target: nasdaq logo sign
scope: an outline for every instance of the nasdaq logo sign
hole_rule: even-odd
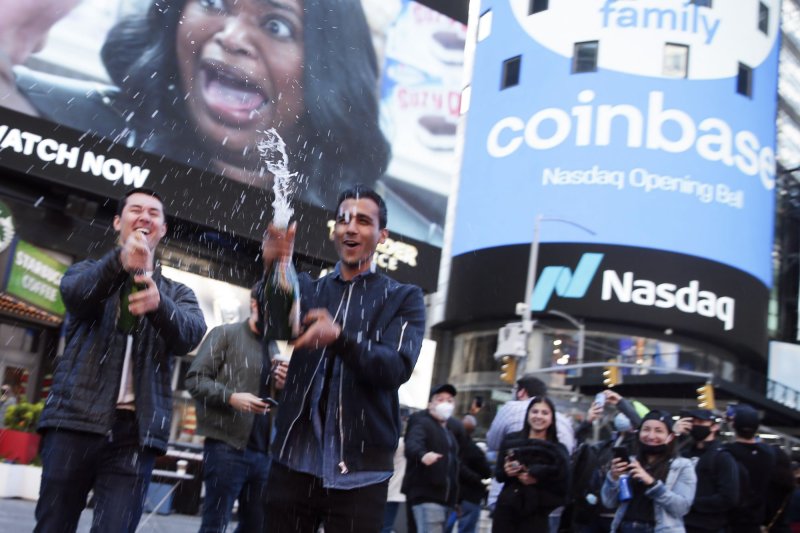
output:
[[[543,269],[534,289],[531,302],[531,311],[542,311],[546,308],[553,293],[563,298],[582,298],[586,293],[595,275],[604,256],[600,253],[584,253],[573,272],[567,266],[549,266]]]

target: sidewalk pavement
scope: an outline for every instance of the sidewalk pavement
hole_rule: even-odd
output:
[[[35,524],[34,514],[36,502],[13,498],[0,498],[0,532],[17,533],[31,532]],[[140,522],[139,533],[198,533],[201,521],[201,517],[176,514],[164,515],[155,514],[145,522],[149,515],[145,512]],[[82,513],[77,532],[82,533],[89,533],[91,528],[92,510],[88,509]],[[234,530],[236,525],[232,524]]]

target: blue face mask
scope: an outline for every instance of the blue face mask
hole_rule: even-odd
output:
[[[632,429],[632,425],[630,420],[624,413],[619,413],[615,416],[613,424],[617,432],[627,432]]]

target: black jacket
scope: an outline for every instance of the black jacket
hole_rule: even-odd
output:
[[[738,503],[731,511],[729,518],[730,529],[735,532],[744,531],[756,531],[765,522],[765,498],[771,475],[772,477],[775,461],[775,455],[771,447],[762,443],[729,442],[722,447],[731,453],[737,462],[738,468],[744,470],[739,483],[740,489],[740,495]]]
[[[467,438],[461,450],[460,457],[459,482],[459,501],[467,501],[478,504],[485,499],[487,491],[487,486],[483,484],[482,480],[490,478],[492,474],[491,468],[484,453],[471,438]]]
[[[61,293],[67,310],[66,343],[63,355],[57,358],[52,387],[39,422],[39,429],[58,428],[106,435],[113,426],[125,352],[127,335],[117,329],[121,288],[130,282],[130,275],[124,271],[119,259],[119,248],[115,248],[98,260],[87,260],[71,265],[61,281]],[[135,402],[140,444],[164,451],[168,442],[172,409],[171,381],[174,355],[187,353],[200,342],[206,329],[205,321],[194,294],[188,287],[163,277],[158,267],[152,276],[160,290],[160,303],[158,309],[138,319],[133,335],[133,370]]]
[[[566,503],[570,475],[569,457],[566,448],[561,444],[538,439],[530,439],[520,431],[505,435],[497,457],[495,472],[496,479],[504,484],[496,505],[496,512],[500,511],[501,506],[511,507],[516,516],[535,515],[547,515],[555,508]],[[507,476],[504,469],[505,458],[512,449],[515,458],[537,479],[537,483],[530,485],[523,485],[517,478]]]
[[[683,455],[691,459],[697,458],[695,469],[697,476],[697,484],[695,496],[690,512],[684,517],[684,525],[696,528],[718,531],[726,527],[728,522],[728,513],[737,503],[739,499],[739,477],[737,464],[733,456],[725,451],[719,442],[713,440],[702,449],[692,448]]]
[[[337,416],[341,417],[343,460],[350,471],[393,471],[393,460],[401,429],[397,389],[410,377],[418,357],[424,334],[425,311],[421,289],[415,286],[399,283],[383,274],[367,273],[347,282],[339,276],[338,265],[335,271],[315,281],[306,274],[299,274],[302,314],[313,308],[326,308],[343,328],[340,338],[324,349],[296,349],[291,357],[283,398],[276,420],[277,431],[272,451],[279,463],[288,464],[290,450],[286,447],[293,425],[308,423],[309,393],[313,380],[319,378],[322,357],[339,358],[342,363],[340,397],[327,399],[338,406]]]
[[[447,425],[444,426],[426,411],[420,411],[409,422],[405,439],[406,472],[403,480],[402,489],[410,505],[422,503],[436,503],[453,507],[458,502],[459,458],[458,438]],[[441,459],[430,465],[422,464],[422,458],[428,451],[444,455]]]

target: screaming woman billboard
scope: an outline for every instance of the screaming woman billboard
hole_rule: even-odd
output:
[[[512,311],[514,302],[522,301],[527,255],[537,215],[545,217],[540,227],[542,248],[532,310],[560,309],[588,319],[666,330],[758,354],[766,348],[766,312],[771,276],[772,231],[774,212],[776,115],[780,1],[746,0],[737,3],[676,0],[582,0],[571,2],[487,0],[481,6],[455,229],[453,278],[457,284],[470,279],[482,254],[493,261],[512,260],[525,263],[500,305]],[[471,312],[463,294],[451,296],[449,311]],[[590,229],[593,236],[568,221]]]
[[[393,256],[401,263],[399,278],[422,265],[428,273],[415,281],[434,288],[453,158],[466,26],[411,0],[86,0],[3,2],[4,15],[0,29],[15,46],[0,50],[0,165],[29,175],[33,179],[51,181],[114,199],[128,186],[146,186],[165,194],[172,215],[216,229],[259,240],[271,215],[271,178],[257,145],[272,128],[285,140],[289,166],[297,181],[296,215],[324,237],[339,191],[359,182],[376,188],[389,204],[389,229],[417,251]],[[299,238],[300,251],[317,258],[334,259],[330,245],[321,252],[304,243],[321,239]]]

